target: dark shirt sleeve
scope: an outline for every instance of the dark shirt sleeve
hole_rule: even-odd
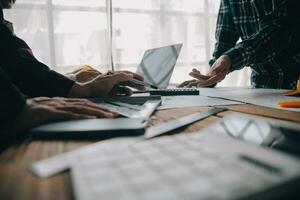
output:
[[[3,23],[0,23],[0,63],[4,72],[9,76],[10,80],[26,95],[30,97],[43,96],[53,97],[54,96],[67,96],[74,82],[66,77],[54,71],[49,69],[46,65],[38,61],[33,55],[30,48],[28,46],[24,41],[14,35],[9,30]]]
[[[299,21],[300,15],[299,4],[299,0],[284,0],[278,7],[274,9],[274,11],[266,15],[261,21],[260,26],[260,30],[250,38],[241,42],[223,54],[227,55],[231,58],[232,66],[230,70],[231,71],[241,68],[244,66],[249,65],[256,63],[263,63],[270,60],[286,49],[291,47],[291,46],[295,45],[295,37],[292,36],[297,34],[295,32],[299,33]]]
[[[235,27],[235,26],[231,12],[230,5],[228,0],[221,0],[218,16],[216,28],[215,37],[216,41],[212,59],[209,62],[210,68],[215,62],[215,61],[227,51],[235,46],[239,38],[239,35]],[[214,87],[218,84],[214,84],[210,86],[208,87]]]
[[[0,119],[1,124],[6,121],[10,119],[13,119],[22,109],[25,103],[25,99],[23,95],[10,81],[6,75],[3,71],[1,67],[0,68],[0,86],[1,90],[0,97],[0,108],[1,112]]]
[[[11,141],[15,136],[10,135],[5,131],[3,130],[7,128],[7,126],[11,125],[16,118],[19,113],[21,112],[25,105],[26,101],[26,100],[21,92],[13,85],[0,66],[0,114],[1,112],[0,119],[0,135],[1,139],[0,146],[0,152],[2,148],[2,147],[9,144]]]
[[[239,35],[235,27],[232,16],[230,6],[228,0],[221,0],[220,8],[219,9],[217,22],[215,36],[216,41],[212,59],[208,62],[211,67],[217,59],[227,51],[235,46],[239,38]]]

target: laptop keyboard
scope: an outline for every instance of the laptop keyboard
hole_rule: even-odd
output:
[[[286,181],[293,176],[300,174],[298,167],[300,164],[292,159],[282,160],[280,159],[285,156],[272,157],[274,153],[264,150],[260,153],[261,157],[258,159],[249,153],[251,149],[255,148],[256,154],[258,148],[241,145],[247,150],[238,153],[233,148],[238,141],[232,141],[228,143],[228,139],[214,136],[205,136],[205,139],[202,134],[188,134],[176,136],[168,136],[141,142],[123,148],[115,146],[98,152],[91,153],[88,155],[78,155],[76,164],[72,168],[72,180],[76,198],[80,200],[112,199],[116,200],[121,199],[133,199],[142,200],[153,199],[157,200],[162,199],[166,200],[187,199],[239,199],[246,196],[255,194],[265,189]],[[273,159],[277,159],[278,163],[270,163],[270,154]],[[264,155],[267,160],[262,160]]]

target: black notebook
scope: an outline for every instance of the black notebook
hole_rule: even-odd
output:
[[[77,120],[62,122],[52,123],[40,126],[35,128],[30,131],[30,133],[34,139],[104,139],[116,137],[135,136],[143,135],[144,134],[147,123],[146,121],[139,119],[119,118],[117,119],[99,119],[81,120]]]

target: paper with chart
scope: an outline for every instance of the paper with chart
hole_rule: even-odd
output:
[[[201,94],[210,97],[216,97],[231,100],[247,103],[261,106],[285,110],[300,112],[300,108],[284,108],[277,106],[278,102],[287,101],[299,101],[300,99],[299,97],[288,97],[283,95],[284,93],[288,91],[289,90],[269,89],[263,89],[241,88],[203,88],[199,90]]]
[[[106,149],[115,148],[117,147],[117,149],[126,147],[141,140],[143,138],[131,138],[127,137],[129,138],[119,138],[107,140],[99,142],[68,152],[55,156],[35,162],[31,164],[28,166],[28,170],[39,177],[44,178],[52,176],[69,169],[74,161],[76,156],[80,154],[81,155],[89,155],[93,154],[93,152],[97,151],[101,151]]]
[[[175,108],[191,107],[204,106],[218,106],[233,105],[244,104],[239,102],[222,99],[217,98],[213,98],[200,95],[196,95],[198,96],[163,96],[162,99],[162,105],[159,107],[158,108],[159,110]]]

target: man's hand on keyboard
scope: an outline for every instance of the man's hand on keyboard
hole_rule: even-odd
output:
[[[86,98],[93,97],[101,97],[122,96],[126,95],[128,96],[132,94],[132,90],[128,87],[133,87],[139,90],[145,90],[144,86],[133,83],[129,81],[135,79],[143,81],[143,77],[139,75],[132,72],[126,71],[119,71],[121,72],[116,72],[112,74],[102,74],[93,79],[89,81],[84,83],[80,83],[76,82],[70,90],[69,97],[82,97]]]

